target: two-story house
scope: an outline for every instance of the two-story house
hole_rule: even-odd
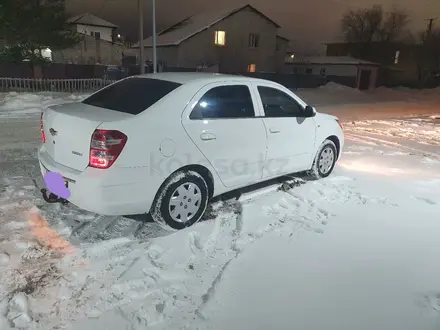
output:
[[[67,20],[67,22],[75,32],[82,34],[89,35],[93,37],[111,42],[115,42],[117,39],[117,35],[116,31],[118,26],[103,19],[92,14],[88,13],[83,13],[83,14],[72,17]]]
[[[170,67],[181,67],[190,68],[218,66],[218,71],[228,73],[261,72],[273,72],[282,67],[283,57],[279,55],[285,45],[286,39],[277,37],[277,32],[280,27],[278,24],[251,5],[244,5],[239,7],[225,9],[218,11],[205,12],[191,16],[173,25],[157,34],[157,54],[158,62]],[[152,36],[144,40],[145,53],[147,62],[152,60]],[[139,48],[139,44],[135,44],[134,48]]]
[[[71,48],[59,50],[52,52],[52,61],[56,63],[79,64],[121,65],[123,56],[124,46],[118,41],[117,34],[117,25],[109,22],[101,18],[89,13],[85,13],[68,19],[67,22],[71,29],[80,35],[80,42]]]

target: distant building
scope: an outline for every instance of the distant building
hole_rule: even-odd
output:
[[[89,13],[85,13],[80,15],[75,16],[68,19],[67,22],[71,26],[73,30],[81,34],[89,35],[97,39],[105,40],[111,42],[115,42],[117,39],[117,30],[118,26],[94,15]]]
[[[277,23],[249,4],[243,6],[216,11],[197,14],[187,18],[158,33],[157,38],[157,55],[159,63],[169,67],[200,68],[206,68],[217,67],[219,71],[232,73],[257,72],[274,72],[282,67],[284,57],[280,55],[287,39],[276,35],[280,27]],[[144,40],[145,53],[147,62],[152,60],[152,37]],[[139,43],[134,45],[134,49],[139,49]]]
[[[68,19],[67,22],[73,31],[77,32],[81,37],[81,41],[73,47],[61,50],[53,51],[51,56],[54,63],[79,64],[121,65],[124,50],[124,46],[117,41],[117,25],[109,22],[89,13],[85,13]]]
[[[374,89],[376,85],[378,74],[379,64],[372,62],[361,60],[346,56],[323,56],[321,57],[309,57],[301,58],[289,57],[289,61],[285,64],[285,68],[284,72],[290,74],[308,75],[315,76],[323,76],[329,81],[331,81],[351,87],[363,90]]]
[[[400,42],[373,42],[367,45],[363,43],[330,43],[326,44],[327,50],[326,52],[327,56],[350,56],[381,64],[379,83],[384,85],[395,86],[399,85],[416,86],[422,77],[421,65],[422,61],[427,61],[427,59],[423,59],[424,46],[421,44],[411,44]]]

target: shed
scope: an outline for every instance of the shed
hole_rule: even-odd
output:
[[[300,59],[295,59],[285,64],[285,73],[303,74],[318,75],[326,77],[329,81],[333,81],[344,85],[362,90],[375,89],[378,75],[378,71],[380,64],[362,60],[346,56],[322,56],[320,57],[307,57]]]

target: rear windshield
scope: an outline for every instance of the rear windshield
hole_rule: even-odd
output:
[[[129,114],[137,115],[148,108],[175,89],[182,85],[181,84],[163,80],[144,78],[128,78],[109,86],[106,88],[92,95],[83,101],[83,103],[94,106],[113,110]]]

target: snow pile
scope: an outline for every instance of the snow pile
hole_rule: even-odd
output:
[[[351,87],[340,84],[331,81],[326,84],[320,87],[320,89],[326,90],[330,92],[331,91],[351,92],[355,92],[356,93],[360,91],[357,89],[351,88]]]
[[[29,93],[23,93],[11,92],[6,94],[0,94],[0,117],[22,117],[33,116],[42,112],[46,107],[58,104],[72,102],[76,102],[81,100],[86,96],[80,95],[71,95],[59,93],[56,95],[49,95],[46,93],[33,94]]]

